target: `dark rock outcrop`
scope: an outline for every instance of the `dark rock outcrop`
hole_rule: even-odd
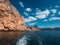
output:
[[[29,27],[28,25],[27,30],[32,31],[37,31],[41,29],[37,27],[39,26],[33,26]]]

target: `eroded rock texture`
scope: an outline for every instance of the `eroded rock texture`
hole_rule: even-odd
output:
[[[19,14],[15,7],[14,7],[10,4],[9,0],[0,0],[0,45],[11,45],[12,41],[14,42],[17,38],[18,40],[18,37],[20,37],[25,33],[26,27],[24,24],[24,17],[20,15]]]
[[[11,5],[9,1],[10,0],[0,0],[0,30],[26,30],[26,27],[24,25],[24,17],[20,15],[19,14],[16,9],[16,8]]]

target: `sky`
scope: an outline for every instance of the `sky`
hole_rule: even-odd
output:
[[[24,21],[26,26],[35,26],[35,25],[42,28],[56,27],[60,27],[60,0],[10,0],[11,4],[14,4],[12,5],[16,7],[16,8],[23,17],[24,15],[24,20],[26,21]]]

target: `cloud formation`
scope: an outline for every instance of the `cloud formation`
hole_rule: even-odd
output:
[[[29,12],[33,11],[32,10],[31,8],[26,8],[25,10]]]
[[[35,15],[34,16],[30,15],[32,16],[29,16],[29,13],[24,12],[24,14],[28,16],[28,18],[25,18],[25,23],[33,22],[36,23],[34,21],[38,20],[39,19],[45,22],[51,21],[54,20],[60,20],[60,17],[55,17],[56,13],[58,12],[59,15],[60,13],[60,12],[57,11],[57,9],[53,9],[49,10],[51,9],[46,9],[42,11],[38,8],[37,9],[36,7],[35,12],[31,12]],[[26,11],[30,12],[31,10],[31,8],[26,8]],[[56,7],[58,7],[57,5]],[[50,18],[49,16],[50,14]],[[32,11],[33,11],[33,10],[32,9]],[[51,12],[52,12],[52,13],[51,14]],[[43,19],[45,20],[42,20]],[[34,23],[32,23],[32,24],[33,24]]]
[[[58,13],[60,16],[60,11]]]
[[[37,25],[37,22],[33,22],[29,24],[26,25],[32,26]]]
[[[49,21],[56,20],[60,20],[60,17],[53,17],[49,19]]]
[[[56,13],[58,11],[55,9],[51,9],[52,14],[53,13]]]
[[[26,12],[23,12],[23,14],[25,14],[26,16],[30,15]]]
[[[45,19],[42,21],[46,22],[49,20]]]
[[[19,2],[19,4],[22,6],[20,7],[24,7],[23,2]]]
[[[25,18],[25,23],[33,21],[34,21],[38,20],[34,17],[30,16],[27,18]]]
[[[60,6],[58,5],[56,5],[55,8],[59,8]]]
[[[51,12],[47,9],[43,11],[39,11],[39,9],[36,13],[36,16],[34,17],[41,19],[43,19],[47,17],[50,13]]]

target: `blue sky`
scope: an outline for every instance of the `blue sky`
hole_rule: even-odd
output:
[[[32,26],[37,25],[39,27],[43,28],[56,27],[60,27],[60,0],[10,0],[10,1],[17,9],[22,16],[24,16],[25,20],[25,25],[28,26]]]

